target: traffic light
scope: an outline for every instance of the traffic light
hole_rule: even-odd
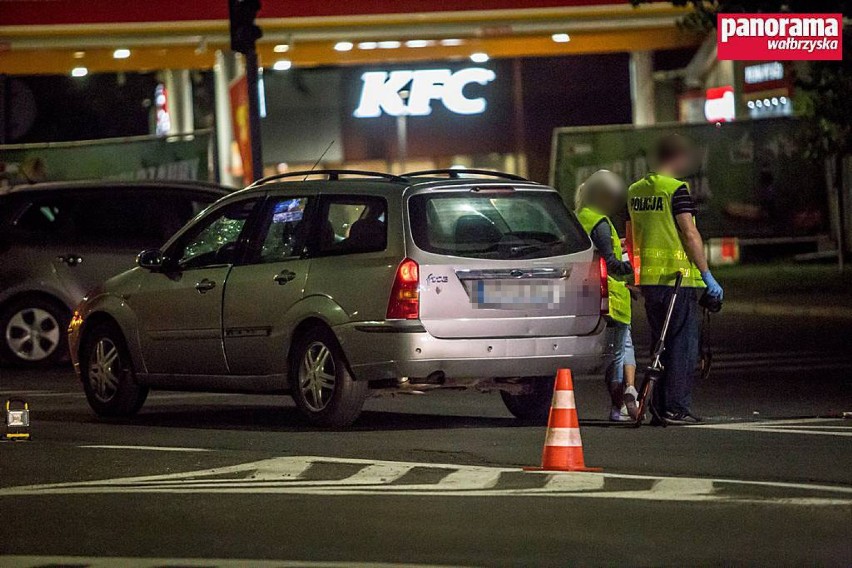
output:
[[[254,50],[255,42],[262,37],[262,31],[255,23],[255,17],[260,8],[260,0],[229,0],[229,14],[230,24],[231,46],[231,50],[245,54]]]

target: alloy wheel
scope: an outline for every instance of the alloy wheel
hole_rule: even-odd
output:
[[[32,362],[42,361],[50,357],[59,346],[61,334],[60,326],[57,320],[49,311],[39,308],[27,308],[19,311],[10,318],[5,331],[5,339],[10,350],[20,359]]]
[[[91,353],[88,368],[88,380],[95,398],[102,402],[109,402],[116,395],[121,375],[126,372],[117,347],[109,338],[103,337],[98,340]]]
[[[308,409],[314,412],[319,412],[326,408],[334,393],[336,382],[336,369],[333,355],[326,345],[318,341],[310,344],[306,350],[299,368],[299,386],[304,402]]]

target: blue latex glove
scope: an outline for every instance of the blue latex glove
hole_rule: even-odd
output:
[[[723,289],[715,279],[709,270],[701,273],[702,280],[703,280],[707,287],[707,293],[711,296],[717,298],[722,301],[723,297]]]

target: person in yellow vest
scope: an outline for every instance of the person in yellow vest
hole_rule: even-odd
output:
[[[653,403],[659,416],[669,424],[688,424],[702,421],[691,411],[692,394],[699,351],[699,307],[697,301],[697,291],[706,287],[708,294],[721,300],[724,292],[709,270],[702,238],[695,224],[696,208],[687,184],[679,179],[693,172],[694,152],[688,140],[680,135],[666,135],[658,141],[655,157],[657,168],[630,186],[628,192],[629,230],[632,234],[632,249],[637,283],[641,290],[654,344],[659,340],[677,272],[683,273],[682,289],[677,297],[666,338],[662,362],[665,369],[659,386],[655,390]]]
[[[611,399],[609,419],[616,422],[630,421],[636,410],[635,404],[637,393],[633,383],[625,384],[625,365],[635,365],[630,337],[631,311],[631,295],[625,283],[633,280],[633,267],[624,257],[621,241],[611,217],[623,211],[626,197],[626,186],[621,177],[611,171],[598,170],[577,188],[575,195],[575,211],[579,220],[606,264],[609,295],[609,315],[607,325],[608,342],[612,345],[613,359],[606,372],[605,376]]]

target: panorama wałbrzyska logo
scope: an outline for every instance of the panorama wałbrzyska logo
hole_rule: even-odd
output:
[[[717,14],[717,56],[721,60],[842,60],[842,14]]]

